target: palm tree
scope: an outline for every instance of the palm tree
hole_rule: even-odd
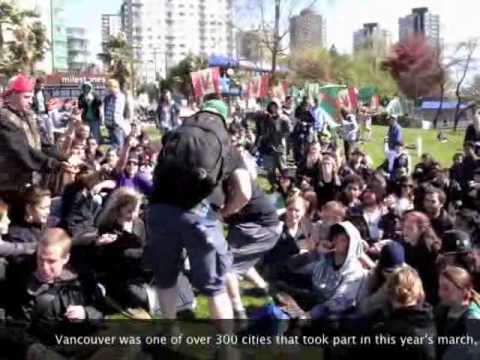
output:
[[[128,43],[124,33],[119,33],[118,35],[110,37],[107,43],[105,44],[103,53],[98,54],[98,58],[102,61],[107,69],[110,76],[118,80],[121,88],[124,92],[132,85],[133,77],[133,59],[132,48]]]

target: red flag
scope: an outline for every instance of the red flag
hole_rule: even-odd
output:
[[[350,102],[350,105],[352,109],[356,109],[358,106],[358,89],[352,86],[351,85],[348,89],[348,93]]]
[[[195,94],[195,97],[200,98],[206,95],[211,94],[220,94],[220,73],[219,68],[210,68],[191,73],[192,82]]]
[[[370,105],[371,109],[378,109],[380,106],[380,99],[378,95],[373,95],[371,99],[371,103]]]
[[[269,75],[261,75],[251,80],[248,89],[248,94],[250,98],[261,98],[266,97],[268,96],[269,84]]]

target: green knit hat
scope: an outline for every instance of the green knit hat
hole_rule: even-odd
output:
[[[209,112],[214,113],[222,117],[222,118],[225,122],[227,120],[228,112],[228,108],[226,104],[223,101],[219,100],[209,100],[204,103],[201,108],[201,111]]]

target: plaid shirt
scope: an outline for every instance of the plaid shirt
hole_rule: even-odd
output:
[[[127,104],[126,103],[126,98],[124,94],[120,92],[113,95],[106,95],[104,102],[104,115],[105,125],[110,128],[116,126],[123,126],[125,121],[124,117]]]

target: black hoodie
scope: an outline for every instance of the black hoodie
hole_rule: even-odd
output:
[[[395,309],[380,322],[373,327],[372,346],[367,350],[369,354],[365,354],[365,358],[370,360],[383,359],[394,360],[398,359],[419,360],[432,360],[436,359],[435,353],[436,333],[434,318],[432,308],[429,304],[425,304]],[[409,341],[422,341],[422,343],[417,345],[402,343],[401,340],[412,339]],[[390,345],[386,344],[388,338],[390,341]],[[380,345],[380,339],[384,340]],[[392,343],[394,338],[395,344]]]

